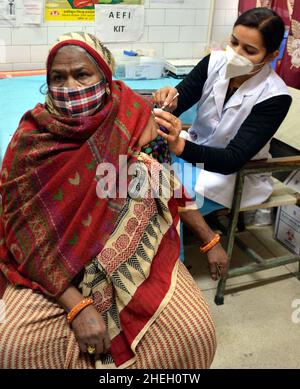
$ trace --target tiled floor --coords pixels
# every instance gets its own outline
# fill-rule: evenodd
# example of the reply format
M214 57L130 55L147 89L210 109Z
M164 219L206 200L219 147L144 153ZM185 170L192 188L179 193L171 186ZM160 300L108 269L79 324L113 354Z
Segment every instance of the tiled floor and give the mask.
M206 296L214 318L216 327L218 347L212 368L300 368L300 324L293 323L292 316L294 309L291 303L296 299L300 299L300 283L294 274L299 270L297 263L234 278L228 280L227 287L228 292L225 296L225 304L221 306L214 305L214 297L216 290L216 283L210 279L205 258L199 254L198 246L190 244L186 250L186 264L192 266L191 271L197 283ZM250 227L243 235L243 240L252 247L264 258L290 254L287 250L272 238L272 227ZM250 262L248 258L239 248L234 247L234 264Z

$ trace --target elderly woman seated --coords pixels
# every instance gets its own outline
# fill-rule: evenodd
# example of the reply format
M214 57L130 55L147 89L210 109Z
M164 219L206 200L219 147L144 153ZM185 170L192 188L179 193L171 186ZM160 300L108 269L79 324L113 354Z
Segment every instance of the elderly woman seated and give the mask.
M214 325L204 298L186 268L179 260L179 242L178 229L179 214L196 233L203 244L202 251L207 252L212 278L217 279L218 266L222 266L221 275L225 272L227 258L215 235L208 227L199 213L191 209L188 197L175 195L180 188L176 178L147 151L153 140L159 144L150 104L119 81L112 81L113 61L111 53L94 37L85 33L74 33L61 36L50 51L47 61L47 77L48 91L46 102L25 113L8 147L2 166L0 189L2 200L2 213L0 219L0 264L1 288L6 308L6 318L0 326L0 368L7 368L168 368L208 368L212 362L216 346Z

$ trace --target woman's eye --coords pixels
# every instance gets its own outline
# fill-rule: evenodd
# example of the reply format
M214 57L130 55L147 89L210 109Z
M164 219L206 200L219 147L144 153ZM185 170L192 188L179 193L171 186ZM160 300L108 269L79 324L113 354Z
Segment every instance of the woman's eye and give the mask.
M85 78L89 76L85 73L80 73L79 72L78 77L82 79L83 78Z
M254 55L258 53L251 51L253 50L246 49L247 54L252 55Z
M52 81L56 82L60 82L62 80L62 76L60 75L56 75L52 77Z
M238 44L239 43L235 41L231 41L231 43L233 46L237 46Z

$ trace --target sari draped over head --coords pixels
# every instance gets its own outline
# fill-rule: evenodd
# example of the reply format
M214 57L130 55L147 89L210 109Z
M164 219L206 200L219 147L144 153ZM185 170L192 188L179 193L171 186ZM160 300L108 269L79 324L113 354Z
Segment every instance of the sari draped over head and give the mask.
M106 357L106 363L114 362L117 366L124 366L134 362L134 351L140 339L171 298L176 280L176 272L179 254L178 218L178 206L184 206L185 199L176 199L172 191L166 197L160 193L170 182L170 177L160 164L142 152L138 146L138 140L151 115L151 105L120 81L112 81L112 59L100 43L87 33L68 34L55 45L48 58L48 71L57 49L68 44L75 44L87 50L96 60L109 83L111 92L104 107L94 115L74 118L56 115L51 109L51 104L39 104L33 109L25 113L9 145L4 159L1 173L0 190L2 197L2 212L0 220L0 269L11 284L30 288L51 298L58 298L79 274L83 272L83 280L80 286L84 295L93 297L96 308L103 315L111 340L111 355ZM125 176L126 185L132 185L133 180L138 174L149 187L155 182L158 189L155 196L151 196L151 189L147 190L148 196L121 196L118 184L114 197L101 198L97 197L97 167L102 163L108 163L116 170L116 183L120 176L119 156L126 156L128 171ZM135 162L138 173L130 173L130 168ZM174 177L172 186L179 185Z

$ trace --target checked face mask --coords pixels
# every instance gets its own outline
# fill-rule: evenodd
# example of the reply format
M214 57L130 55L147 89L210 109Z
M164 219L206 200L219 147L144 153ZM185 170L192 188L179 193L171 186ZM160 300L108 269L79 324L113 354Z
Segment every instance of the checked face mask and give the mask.
M97 83L93 85L85 87L72 88L64 87L50 87L49 90L56 108L60 112L65 116L73 117L80 116L90 116L94 114L103 104L107 93L107 87L106 80L102 80Z

